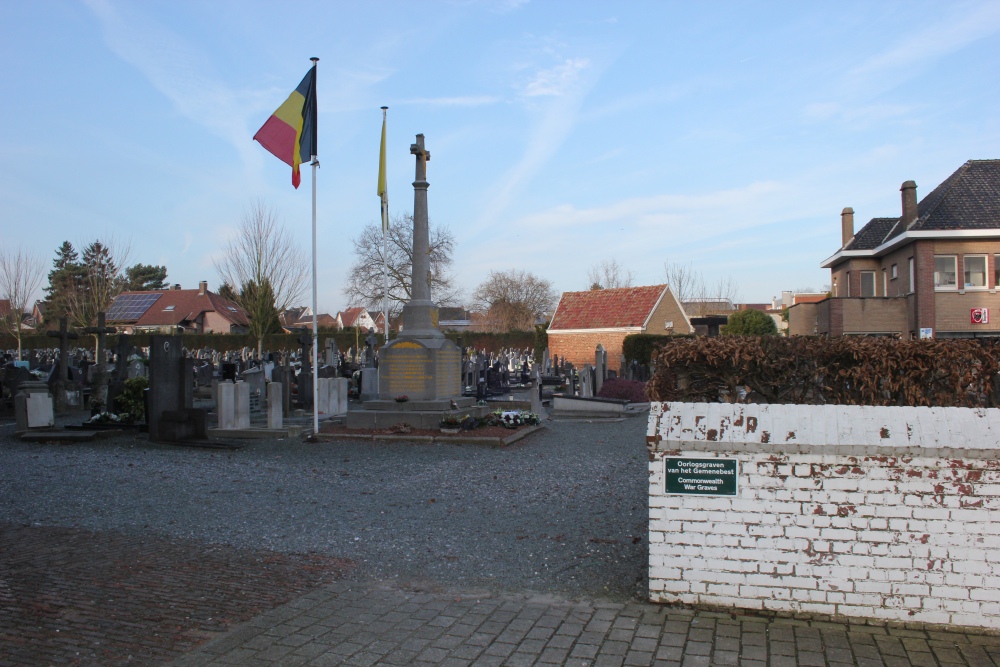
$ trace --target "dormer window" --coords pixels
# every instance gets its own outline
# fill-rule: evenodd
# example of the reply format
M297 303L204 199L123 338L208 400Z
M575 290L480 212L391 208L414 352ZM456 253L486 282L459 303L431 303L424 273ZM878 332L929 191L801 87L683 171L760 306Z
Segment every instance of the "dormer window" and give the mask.
M169 305L164 308L164 312L174 311L175 309L175 305Z

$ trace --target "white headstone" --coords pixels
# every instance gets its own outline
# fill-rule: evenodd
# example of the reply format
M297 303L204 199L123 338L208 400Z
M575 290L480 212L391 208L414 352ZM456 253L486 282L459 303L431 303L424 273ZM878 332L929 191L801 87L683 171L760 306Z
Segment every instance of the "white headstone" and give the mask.
M279 429L283 428L282 383L269 383L267 390L267 403L268 429Z
M53 400L50 395L41 393L32 393L27 396L26 407L27 426L30 428L49 427L54 426L54 419Z
M318 403L316 407L317 413L327 417L331 415L331 393L333 378L317 378L317 399Z
M231 429L235 428L235 385L230 382L224 381L218 383L216 388L217 398L216 402L217 426L220 429Z
M234 413L234 427L237 429L250 429L250 385L244 381L233 385L235 390Z
M335 403L331 409L333 414L338 415L346 415L348 410L349 378L337 377L332 379L334 386Z

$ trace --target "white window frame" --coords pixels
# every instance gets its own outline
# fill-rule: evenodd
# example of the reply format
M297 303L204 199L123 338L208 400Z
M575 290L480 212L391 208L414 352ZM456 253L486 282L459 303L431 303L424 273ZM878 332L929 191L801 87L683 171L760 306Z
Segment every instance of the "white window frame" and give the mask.
M860 296L864 298L877 296L876 272L873 270L862 270L860 273ZM865 281L866 275L871 275L871 294L865 294Z
M888 297L888 286L887 271L884 267L882 270L883 286L883 297Z
M898 277L898 267L896 263L895 263L891 265L891 279L895 281Z
M934 283L935 291L954 291L958 289L958 284L957 279L958 275L957 266L957 255L934 255ZM951 284L941 285L939 279L939 275L944 272L938 271L938 260L950 259L953 267L954 282Z
M988 257L984 254L970 254L963 256L963 285L965 290L984 290L988 288ZM968 259L981 259L983 264L982 277L983 281L981 285L969 285L966 279L968 272Z
M909 293L915 293L916 278L915 273L915 257L908 257L909 283Z

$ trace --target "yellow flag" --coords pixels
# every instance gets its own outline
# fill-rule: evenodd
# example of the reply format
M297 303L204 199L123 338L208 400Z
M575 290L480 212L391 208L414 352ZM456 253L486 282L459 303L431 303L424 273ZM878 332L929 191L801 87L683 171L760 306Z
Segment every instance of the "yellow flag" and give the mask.
M383 232L388 231L388 198L386 180L386 113L383 107L383 120L380 150L378 182L378 195L380 198L381 216Z

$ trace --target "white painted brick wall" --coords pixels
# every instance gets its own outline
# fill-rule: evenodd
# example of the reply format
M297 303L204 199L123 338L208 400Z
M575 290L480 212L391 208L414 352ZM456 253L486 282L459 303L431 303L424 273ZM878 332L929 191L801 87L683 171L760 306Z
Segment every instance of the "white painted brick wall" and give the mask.
M951 408L882 408L851 406L807 406L653 403L647 436L650 451L649 540L650 599L657 601L983 627L1000 627L1000 411ZM739 462L738 497L664 494L664 456L736 458Z

